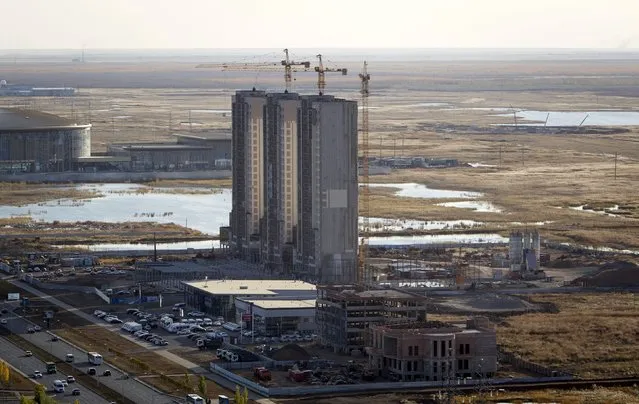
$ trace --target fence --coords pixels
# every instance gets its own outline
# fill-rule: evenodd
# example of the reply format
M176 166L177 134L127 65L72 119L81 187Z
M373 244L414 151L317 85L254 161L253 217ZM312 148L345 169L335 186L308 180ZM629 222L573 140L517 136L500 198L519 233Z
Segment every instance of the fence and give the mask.
M23 276L22 280L40 289L55 290L65 290L70 291L90 294L94 294L99 297L107 303L110 303L110 298L96 288L95 287L74 285L62 284L55 284L42 282L38 280L31 276Z
M498 355L499 361L512 364L516 369L529 371L543 376L556 378L557 377L571 377L573 376L566 372L554 370L545 366L523 359L510 352L506 352L498 348Z
M238 385L247 387L249 390L266 397L278 397L312 395L339 394L348 394L368 392L393 392L401 390L416 390L442 387L442 382L433 381L425 382L396 382L374 383L343 385L324 385L314 386L302 385L294 387L274 387L268 388L260 385L241 376L235 374L211 362L210 371ZM550 377L507 379L489 379L489 385L496 387L501 384L524 383L539 383L553 381L557 382L573 380L572 376L564 376L557 377ZM486 381L458 379L456 385L472 386L484 383Z

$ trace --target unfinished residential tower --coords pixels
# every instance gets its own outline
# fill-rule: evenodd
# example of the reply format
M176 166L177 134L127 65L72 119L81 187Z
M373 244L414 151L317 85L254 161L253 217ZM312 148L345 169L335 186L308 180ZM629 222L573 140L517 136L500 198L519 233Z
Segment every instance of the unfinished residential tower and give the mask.
M325 283L349 283L355 281L357 260L357 223L358 201L357 164L357 103L329 96L304 96L293 93L266 93L262 91L238 91L233 100L233 205L231 215L231 248L243 258L261 263L266 271L294 275Z

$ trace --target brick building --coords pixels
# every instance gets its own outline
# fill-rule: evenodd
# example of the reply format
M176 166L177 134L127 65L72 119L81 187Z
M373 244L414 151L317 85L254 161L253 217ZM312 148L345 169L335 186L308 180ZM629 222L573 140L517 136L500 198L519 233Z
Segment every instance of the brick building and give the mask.
M496 372L497 364L496 333L493 326L484 316L467 321L465 328L439 322L412 323L397 325L380 325L372 326L372 346L369 359L370 368L382 376L398 381L443 381L448 379L491 377Z

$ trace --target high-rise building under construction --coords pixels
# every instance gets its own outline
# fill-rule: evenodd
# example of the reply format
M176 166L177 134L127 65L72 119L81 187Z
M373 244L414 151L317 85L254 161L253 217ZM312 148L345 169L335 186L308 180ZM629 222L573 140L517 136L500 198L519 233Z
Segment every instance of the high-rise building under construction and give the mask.
M329 96L304 96L293 93L267 93L260 91L238 91L233 100L233 206L231 214L231 248L245 259L262 263L265 270L275 273L290 273L324 283L348 283L356 281L358 240L357 125L357 103Z

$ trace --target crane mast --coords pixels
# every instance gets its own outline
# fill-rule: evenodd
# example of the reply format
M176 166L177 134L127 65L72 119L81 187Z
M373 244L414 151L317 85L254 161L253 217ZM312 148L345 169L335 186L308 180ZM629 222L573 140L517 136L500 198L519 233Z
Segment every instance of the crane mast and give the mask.
M360 212L363 216L363 225L360 249L360 255L358 275L358 279L359 283L367 284L372 281L372 276L368 262L368 249L370 229L370 196L369 159L369 110L368 106L370 74L368 73L366 61L364 63L362 71L359 75L361 83L361 103L362 107L361 116L362 150L362 180L363 184L360 188L360 195L359 202L361 206Z
M328 72L339 72L343 75L347 75L348 69L346 68L325 68L323 64L322 55L318 54L316 56L318 60L318 66L315 67L315 71L318 73L317 88L320 96L324 94L324 90L326 86L325 73Z

